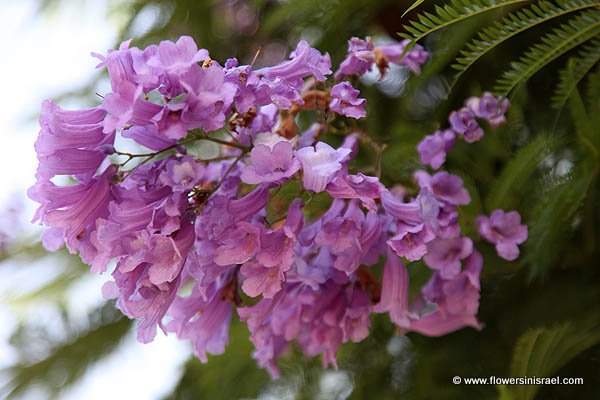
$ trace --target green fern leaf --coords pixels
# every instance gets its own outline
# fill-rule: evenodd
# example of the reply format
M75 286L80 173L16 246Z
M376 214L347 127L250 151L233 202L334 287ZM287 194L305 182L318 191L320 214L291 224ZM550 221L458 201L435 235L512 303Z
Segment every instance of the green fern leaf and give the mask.
M592 117L596 117L600 119L600 65L589 76L586 87L586 96L591 113ZM599 124L595 124L598 126Z
M535 139L525 146L520 149L516 155L506 166L490 191L486 199L486 205L489 212L499 208L506 210L515 207L518 197L518 192L523 190L527 187L526 182L535 172L538 166L553 150L557 144L557 140L543 135L538 135Z
M412 45L434 32L470 18L505 6L514 5L526 2L531 0L452 0L450 3L443 6L436 6L436 14L425 12L420 15L418 21L414 21L409 25L404 27L410 34L402 33L401 36L410 40Z
M557 109L562 109L567 101L571 96L581 81L600 60L600 36L591 40L591 42L583 47L579 54L579 57L570 59L569 65L562 70L559 75L559 82L553 100L553 107Z
M510 372L510 376L550 377L569 361L579 354L596 344L600 342L600 324L596 318L588 321L576 323L570 322L551 328L545 328L533 329L526 332L519 338L515 346ZM526 400L533 399L539 387L538 385L522 385L511 388L516 398Z
M517 62L513 62L510 69L504 73L502 77L498 80L496 87L496 91L506 96L518 86L524 83L542 68L560 56L600 34L600 10L593 9L585 11L554 30L545 36L537 43L530 47L525 54Z
M585 104L576 87L575 87L570 96L568 101L569 109L575 128L582 150L596 159L600 159L600 137L598 133L597 125L594 124L595 120L591 118L585 108ZM569 70L574 70L573 65Z
M416 8L424 2L426 0L417 0L401 15L401 19L402 18L408 13Z
M565 177L558 178L559 182L555 183L550 183L551 187L545 192L534 208L532 214L527 221L530 228L529 237L525 245L527 262L531 266L530 273L530 278L540 277L547 273L549 268L557 263L565 246L568 242L567 238L571 235L575 227L573 222L585 199L594 179L594 172L583 168L577 168Z
M574 0L561 2L557 4L547 0L542 0L530 6L517 10L490 27L484 28L482 32L477 37L467 44L465 49L461 51L462 57L457 58L452 67L459 71L454 78L454 83L479 59L503 43L517 35L540 24L544 23L552 19L564 16L564 15L597 6L596 0Z

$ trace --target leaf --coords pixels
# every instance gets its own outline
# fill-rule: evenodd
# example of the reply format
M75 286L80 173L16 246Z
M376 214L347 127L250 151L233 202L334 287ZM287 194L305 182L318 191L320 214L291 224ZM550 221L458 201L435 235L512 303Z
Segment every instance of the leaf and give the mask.
M507 210L512 208L516 205L519 193L529 186L525 184L528 180L537 170L538 165L550 154L557 144L557 140L545 135L538 135L535 139L520 149L508 164L504 168L500 176L492 187L486 199L486 205L489 212L499 208Z
M547 191L541 194L540 199L535 205L531 216L527 223L529 227L529 237L525 244L528 264L531 265L530 278L542 276L548 271L549 267L556 264L565 246L569 244L568 238L574 227L573 220L576 213L581 207L594 177L593 171L589 171L577 167L570 175L563 177Z
M553 99L553 107L558 110L562 109L567 101L571 96L581 81L600 60L600 36L591 40L589 44L584 46L580 52L578 57L569 59L568 65L559 73L559 83L556 89Z
M410 25L403 26L410 34L401 33L401 36L410 40L412 45L434 32L470 18L505 6L519 4L529 0L452 0L450 3L443 6L436 6L436 15L426 12L420 14L418 21L412 21Z
M67 335L73 339L59 344L50 350L48 356L43 359L32 364L19 364L0 371L7 374L11 378L0 387L0 397L8 399L19 398L34 386L46 389L51 395L47 398L56 398L58 393L66 387L74 383L83 376L87 369L97 361L105 357L113 351L131 327L131 321L121 315L119 311L114 309L114 303L107 303L90 315L90 327L83 332L75 331Z
M556 28L550 33L546 35L537 43L531 46L519 60L512 63L510 69L504 72L501 78L497 81L496 90L501 95L506 96L516 88L524 83L542 68L562 55L599 34L600 34L600 10L592 9L582 13Z
M589 114L592 121L592 126L600 126L600 66L598 66L589 76L586 83L586 95L587 105L589 109ZM600 133L596 132L595 134L596 138L595 141L600 141Z
M417 0L401 15L401 19L402 18L408 13L416 8L424 2L426 0Z
M495 22L492 26L485 27L478 36L465 46L465 49L461 51L461 57L457 58L452 67L458 71L453 80L455 84L463 73L482 57L503 43L521 33L536 26L556 18L562 17L567 14L597 6L596 0L574 0L561 2L557 4L547 0L543 0L523 8L509 14L499 22Z
M267 207L267 217L270 222L273 223L286 217L288 209L293 200L299 196L302 190L300 183L296 180L290 180L284 184L279 188L272 191Z
M520 337L515 345L509 375L515 377L551 377L561 368L577 355L600 342L600 321L595 317L591 320L576 323L570 322L550 328L541 328L528 330ZM534 398L540 385L521 385L511 387L517 399L529 400Z
M596 139L597 133L597 127L594 126L593 121L588 115L583 101L576 87L571 93L568 104L571 115L579 141L582 146L583 150L589 152L589 154L596 158L600 157L600 143L598 143Z

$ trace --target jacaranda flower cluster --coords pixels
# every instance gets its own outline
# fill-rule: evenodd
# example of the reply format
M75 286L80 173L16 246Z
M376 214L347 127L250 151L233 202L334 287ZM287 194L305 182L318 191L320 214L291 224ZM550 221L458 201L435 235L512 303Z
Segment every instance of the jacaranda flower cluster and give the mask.
M96 108L66 111L51 101L44 102L36 148L39 161L36 183L28 193L40 205L34 219L49 227L43 234L44 247L54 251L65 245L99 273L111 272L112 279L103 286L104 297L115 299L123 313L138 320L137 332L140 342L151 342L159 329L190 340L200 360L225 351L230 323L234 316L248 324L258 363L278 377L277 359L295 343L306 356L322 355L324 364L336 366L336 351L343 342L360 342L367 337L372 313L386 313L400 331L439 336L468 326L478 329L479 277L483 261L471 238L461 235L458 209L472 200L460 177L442 171L431 174L422 169L414 173L417 191L383 185L378 178L353 170L350 164L366 134L357 130L355 120L366 117L365 101L349 79L376 68L384 75L390 63L403 64L417 74L428 56L420 45L407 50L407 42L376 47L370 39L351 38L348 54L329 85L328 78L332 73L330 57L301 41L288 59L275 66L256 69L231 58L221 65L187 36L175 42L165 41L141 50L124 41L119 49L97 56L109 74L112 90ZM427 137L418 147L423 163L439 169L457 136L470 143L484 136L477 118L499 125L509 104L486 93L450 115L451 128ZM496 211L477 220L480 235L495 245L500 256L513 261L528 233L517 212ZM421 260L433 273L417 297L409 295L409 273L405 264ZM217 143L218 154L202 158L191 148L205 142ZM338 147L324 141L334 120L344 139ZM285 204L279 192L295 183L299 191ZM134 154L117 148L116 143L132 142L144 150ZM329 199L327 210L311 209L313 198ZM316 122L302 131L298 117L303 113ZM271 211L274 205L283 210L280 216Z

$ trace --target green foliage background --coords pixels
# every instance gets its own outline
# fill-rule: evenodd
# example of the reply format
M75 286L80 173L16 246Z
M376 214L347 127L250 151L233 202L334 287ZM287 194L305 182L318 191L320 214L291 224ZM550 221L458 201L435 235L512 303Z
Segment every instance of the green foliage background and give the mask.
M411 172L419 166L415 147L422 137L445 125L448 112L459 107L466 97L494 88L512 96L507 126L487 131L484 140L474 145L459 143L448 158L447 169L463 177L475 201L463 209L466 233L474 234L474 216L499 208L520 210L531 231L520 260L509 264L496 256L492 246L479 242L485 262L482 278L480 319L486 326L480 333L468 328L439 339L411 334L399 336L385 317L374 317L370 337L362 343L343 346L339 353L340 374L321 370L320 362L293 355L280 361L284 378L274 383L255 365L246 327L234 321L228 352L203 364L191 357L170 399L222 399L251 398L269 394L274 398L431 399L595 399L600 385L600 232L598 171L600 167L600 10L596 1L533 1L481 0L423 1L402 17L414 1L382 0L274 0L232 1L188 0L166 1L136 0L128 3L130 19L121 36L128 39L135 16L147 9L158 10L158 20L151 29L133 41L139 47L188 33L218 61L235 56L248 63L260 47L264 52L258 63L284 55L268 49L289 49L301 37L308 38L315 47L330 52L335 66L346 54L346 40L352 36L417 37L433 55L420 76L409 78L399 94L386 95L386 82L361 86L368 100L369 132L375 142L388 145L382 157L382 177L387 184L410 183ZM2 372L10 379L3 392L16 399L34 382L48 389L52 397L78 379L92 363L110 353L132 325L108 304L95 312L85 324L64 320L65 336L57 342L47 342L45 356L34 360L23 351L21 362ZM584 386L481 386L453 385L452 377L527 376L584 377ZM87 271L73 260L52 283L35 294L54 302L57 294ZM32 327L22 326L12 338L17 348L41 337ZM22 263L45 255L37 245L21 251ZM412 282L424 282L428 277L422 265L410 265ZM92 102L95 81L90 86L68 96ZM328 389L322 384L327 377L336 376L338 385ZM375 155L367 146L362 150L365 163ZM252 15L251 24L240 24L239 15ZM61 380L51 371L62 367ZM52 8L54 1L46 0L42 6Z

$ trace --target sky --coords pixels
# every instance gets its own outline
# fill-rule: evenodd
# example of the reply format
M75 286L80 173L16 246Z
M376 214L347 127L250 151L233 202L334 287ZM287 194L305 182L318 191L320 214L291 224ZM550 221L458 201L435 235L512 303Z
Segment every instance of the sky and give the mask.
M36 206L25 195L27 188L33 184L37 161L33 147L38 131L37 120L42 101L82 87L90 80L98 60L90 56L91 51L103 53L114 45L118 26L126 17L117 13L108 14L109 8L119 6L117 0L82 0L62 1L43 14L38 13L36 0L0 0L0 47L3 53L0 69L3 94L0 98L0 166L0 206L5 211L7 204L20 203L24 209L17 222L27 227L24 231L30 233L38 232L27 224ZM165 395L175 384L181 371L180 367L190 353L188 346L172 337L166 338L159 333L156 341L148 345L139 344L131 334L111 356L91 368L78 384L67 390L62 399L77 399L157 399ZM0 265L0 368L9 364L14 355L8 343L8 339L18 320L24 317L51 318L53 313L41 307L28 314L17 314L2 295L17 282L31 279L32 270L42 279L56 274L56 267L51 264L58 259L51 257L26 268L6 262ZM82 316L102 302L100 289L106 277L89 275L68 293L71 313ZM136 29L143 30L144 26L152 23L153 12L144 13L145 20L136 21ZM58 103L65 108L73 108L78 105ZM31 392L29 398L39 398L39 393Z

